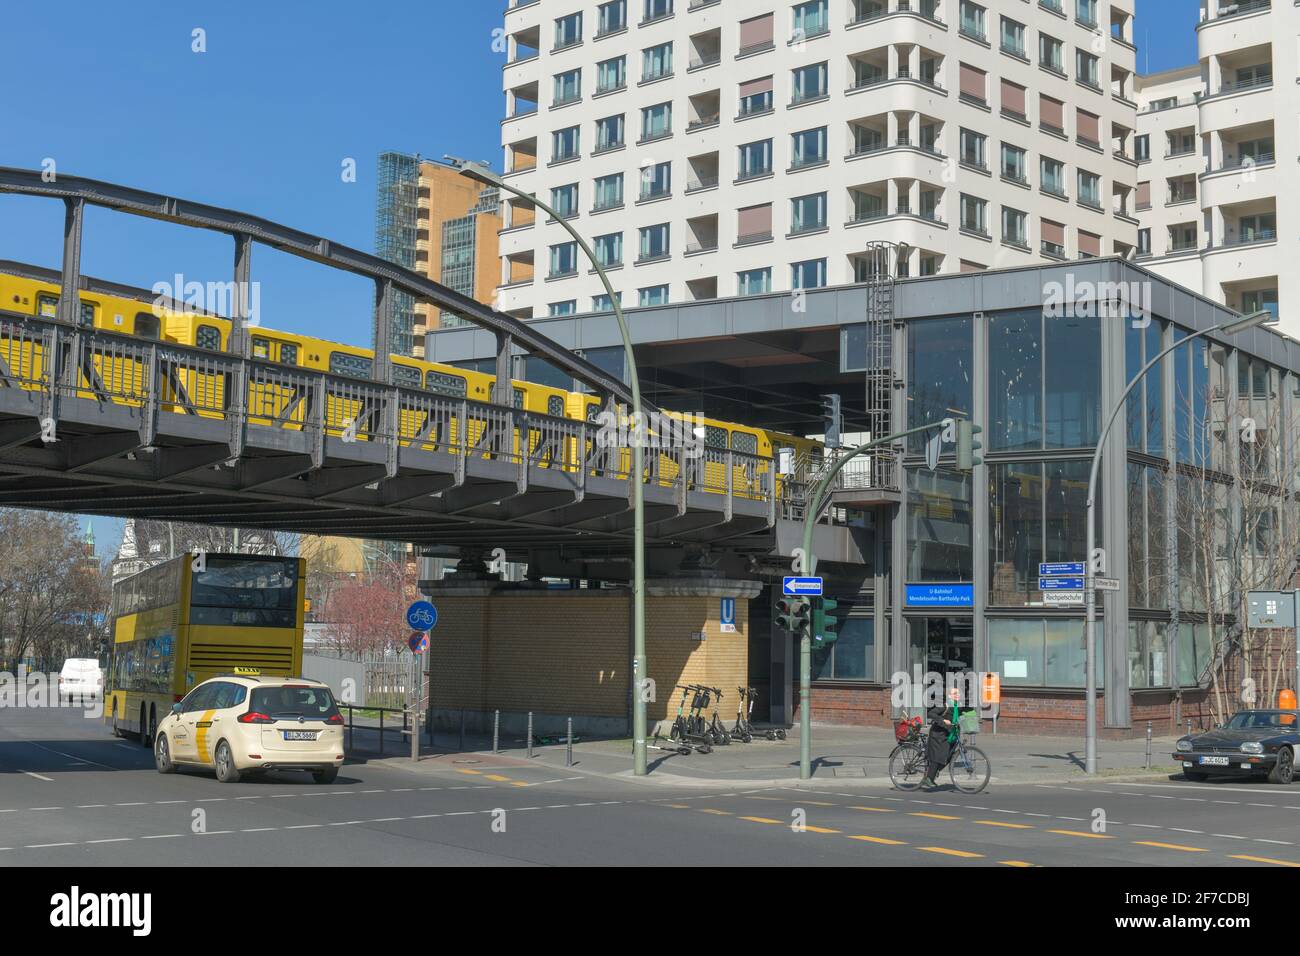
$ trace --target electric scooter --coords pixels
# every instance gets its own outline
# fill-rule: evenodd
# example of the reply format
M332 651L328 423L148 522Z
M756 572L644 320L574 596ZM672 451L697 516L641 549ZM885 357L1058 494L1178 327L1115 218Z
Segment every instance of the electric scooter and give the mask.
M727 745L731 742L732 738L719 716L715 702L714 708L709 726L709 730L712 734L716 743L723 745ZM706 688L705 704L706 708L708 703L708 696L711 693L719 703L723 697L722 691L717 688Z
M711 752L714 741L711 734L695 732L692 722L693 714L687 715L686 704L688 694L695 692L692 708L699 697L698 688L693 685L677 685L683 692L676 717L670 730L670 739L678 742L677 753L688 753L692 750L706 754Z
M738 691L741 699L738 705L737 723L732 735L739 736L746 742L750 742L754 736L761 734L771 741L782 740L786 739L786 732L782 729L775 729L771 728L759 731L752 723L752 714L757 694L757 688L751 687L739 687Z

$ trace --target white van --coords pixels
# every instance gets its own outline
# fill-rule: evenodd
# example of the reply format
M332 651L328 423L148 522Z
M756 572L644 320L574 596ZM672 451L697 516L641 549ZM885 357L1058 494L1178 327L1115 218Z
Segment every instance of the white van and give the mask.
M60 702L77 698L85 700L102 696L104 679L97 659L70 658L65 660L58 679Z

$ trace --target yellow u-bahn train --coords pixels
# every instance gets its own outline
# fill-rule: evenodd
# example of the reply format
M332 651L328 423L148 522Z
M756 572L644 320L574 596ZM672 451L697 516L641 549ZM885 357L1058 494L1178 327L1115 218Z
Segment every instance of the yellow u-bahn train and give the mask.
M81 291L78 319L86 327L220 352L228 347L232 324L229 319L188 308L162 308L148 290L105 284ZM724 463L727 449L739 454L731 487L739 495L757 494L762 488L759 464L747 458L771 459L783 448L793 449L796 463L817 462L823 449L817 441L775 431L706 418L692 422L701 426L705 473L697 484L700 490L721 490L727 486ZM370 380L374 361L373 350L258 326L250 331L252 359L285 367L323 371L339 376ZM447 397L487 403L492 399L495 375L393 354L393 383ZM16 263L0 262L0 314L55 319L61 292L58 273ZM512 380L515 407L531 414L593 422L601 410L598 396L520 380ZM290 429L303 428L306 411L300 404L293 408L284 390L274 384L252 383L247 399L251 421ZM116 400L131 402L130 395L143 395L142 369L128 358L98 356L95 369ZM225 376L188 370L180 384L203 414L219 416L224 405ZM40 361L32 344L19 348L14 338L0 335L0 356L20 378ZM679 468L674 455L661 455L658 480L671 484ZM326 410L329 420L348 420L349 408ZM419 431L403 411L402 437ZM578 458L574 447L564 452L565 467L572 467ZM459 442L455 420L446 439L453 446ZM470 422L469 447L478 439ZM163 402L163 410L182 411ZM630 470L625 452L622 471ZM687 416L665 412L676 419ZM558 466L549 460L543 467Z

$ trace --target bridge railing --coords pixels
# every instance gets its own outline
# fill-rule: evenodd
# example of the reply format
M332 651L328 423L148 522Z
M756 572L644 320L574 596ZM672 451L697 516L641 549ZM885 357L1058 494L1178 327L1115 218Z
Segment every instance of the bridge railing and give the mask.
M217 419L233 426L282 429L351 442L379 442L389 447L389 464L395 469L399 447L466 458L483 457L526 466L626 481L632 477L631 449L611 443L596 424L402 386L390 385L161 341L0 311L0 387L41 393L43 413L58 418L56 399L82 399L146 409L141 421L156 421L159 413ZM787 503L796 492L797 476L777 476L773 459L726 449L706 449L693 455L685 448L647 449L644 482L677 491L681 501L689 491L770 503L772 518L787 516Z

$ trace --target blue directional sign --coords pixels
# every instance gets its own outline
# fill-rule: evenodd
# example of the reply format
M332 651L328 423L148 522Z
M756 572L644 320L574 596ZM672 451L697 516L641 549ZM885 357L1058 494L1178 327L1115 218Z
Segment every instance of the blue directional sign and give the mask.
M1084 590L1084 577L1039 577L1039 590L1050 591Z
M905 605L911 607L973 607L973 584L905 584Z
M819 577L797 577L789 576L783 578L783 594L789 596L821 596L823 592L823 579Z
M1039 564L1039 575L1043 577L1058 576L1081 576L1085 574L1084 562L1049 562Z
M727 598L725 597L720 599L720 629L722 633L736 633L735 618L736 602L735 598Z
M437 624L437 610L429 601L415 601L408 609L406 616L407 623L413 630L424 631L432 629Z

